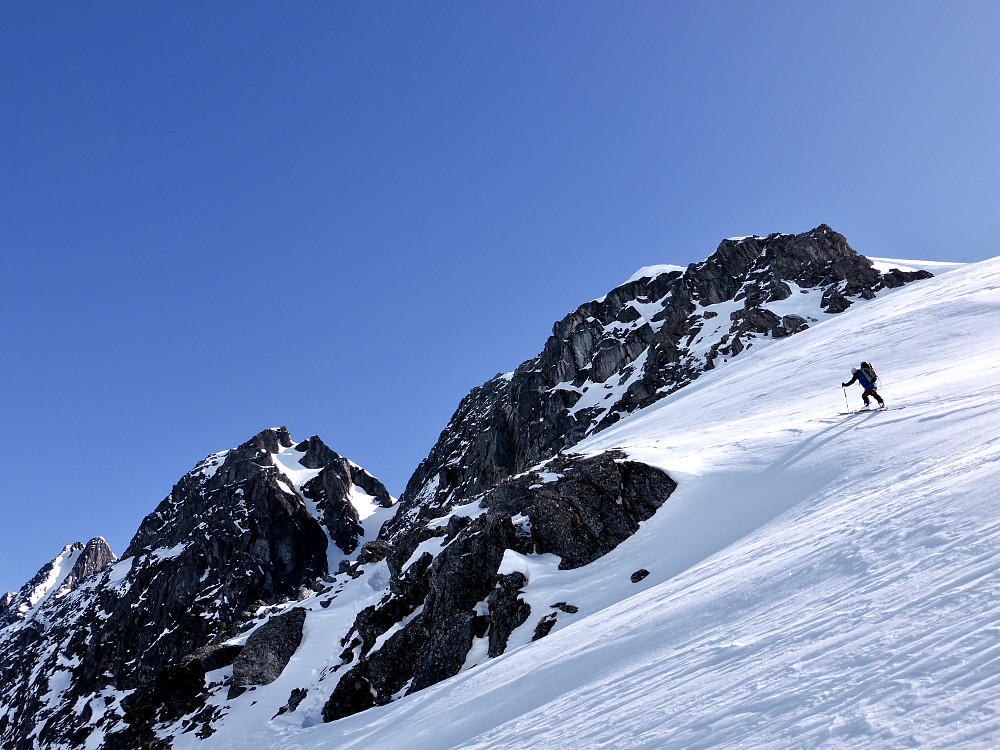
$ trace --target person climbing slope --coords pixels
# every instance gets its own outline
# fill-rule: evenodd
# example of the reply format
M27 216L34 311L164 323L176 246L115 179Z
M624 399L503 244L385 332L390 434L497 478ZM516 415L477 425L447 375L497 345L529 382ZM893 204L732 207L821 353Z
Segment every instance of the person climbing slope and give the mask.
M853 378L846 383L842 383L842 387L847 387L857 382L864 388L862 396L866 409L870 408L870 397L873 397L879 404L880 408L885 408L885 402L877 392L876 388L877 374L872 366L867 362L861 362L860 368L852 368Z

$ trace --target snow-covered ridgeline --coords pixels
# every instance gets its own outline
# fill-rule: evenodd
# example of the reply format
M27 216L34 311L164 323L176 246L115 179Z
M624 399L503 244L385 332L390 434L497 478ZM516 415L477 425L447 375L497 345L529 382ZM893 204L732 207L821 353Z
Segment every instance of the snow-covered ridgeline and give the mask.
M58 591L60 587L73 568L83 549L83 544L67 545L55 559L50 564L42 580L37 583L26 595L19 605L18 610L21 615L28 618L42 606L48 597Z
M321 473L323 468L310 469L305 467L301 464L301 459L305 457L306 453L298 450L296 445L289 447L282 447L279 452L270 454L271 461L288 480L293 490L301 496L303 486Z
M905 271L925 270L937 276L961 268L968 264L957 262L947 262L935 261L894 259L868 256L875 268L882 273L886 273L894 269Z
M743 296L755 282L747 280L734 299L712 304L696 303L690 317L698 322L684 344L681 366L688 371L698 372L727 364L735 357L730 354L717 355L720 342L729 338L734 315L745 308ZM588 414L590 423L587 432L592 435L607 413L618 407L630 388L645 376L649 351L648 347L618 375L600 383L591 377L581 384L565 381L554 386L553 391L569 391L579 394L580 398L569 410L571 415ZM824 290L820 288L804 288L791 281L785 281L792 293L788 298L766 302L766 309L779 318L794 316L809 326L828 320L837 315L823 307ZM656 335L665 321L655 319L671 300L669 295L664 298L637 300L625 306L635 311L636 318L626 323L616 321L606 327L592 317L587 321L610 339L622 339L629 333L646 326ZM744 332L741 337L743 348L768 346L782 340L768 333ZM675 266L653 266L640 270L630 281L685 269ZM902 262L886 261L875 266L882 272L896 268L907 271L920 270L916 261ZM950 271L962 264L927 264ZM881 289L874 297L891 294L893 289ZM862 298L854 300L855 307L871 301ZM662 388L663 393L672 389Z
M659 264L657 265L645 266L636 271L625 283L645 278L654 278L662 274L674 272L683 272L687 269L682 266L667 264Z

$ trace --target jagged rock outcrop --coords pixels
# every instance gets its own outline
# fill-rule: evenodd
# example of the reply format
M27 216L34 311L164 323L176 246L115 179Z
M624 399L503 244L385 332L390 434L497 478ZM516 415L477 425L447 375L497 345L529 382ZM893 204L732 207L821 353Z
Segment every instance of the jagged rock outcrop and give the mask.
M502 653L513 630L527 622L531 608L517 596L527 577L519 571L499 573L508 551L521 555L553 553L562 558L561 568L580 567L607 553L630 536L668 498L677 485L664 472L611 451L592 457L560 456L547 464L543 472L534 471L509 479L481 497L482 513L476 517L456 516L439 528L441 549L436 555L416 549L422 542L437 538L430 533L411 532L417 539L401 538L400 547L407 558L396 555L390 565L394 572L392 592L380 604L361 613L344 640L344 662L353 664L337 685L323 711L328 721L386 702L399 692L412 693L456 674L464 665L475 637L488 638L490 657Z
M117 562L117 558L106 541L103 537L98 537L89 541L83 548L68 574L59 588L59 592L68 592L74 590L85 578L102 571L109 566Z
M505 652L509 638L514 630L524 624L531 613L531 607L518 595L527 582L527 578L524 573L517 571L509 574L498 574L496 586L490 593L487 601L489 616L484 633L478 634L478 637L489 637L488 657L494 658Z
M245 645L233 663L233 685L237 687L269 684L278 678L301 643L306 614L305 609L294 608L268 620L250 635Z
M484 501L493 513L528 516L530 524L530 537L534 553L554 553L561 558L560 570L583 566L608 553L637 530L640 522L650 517L677 486L665 473L644 464L627 460L622 452L610 451L597 457L587 458L563 454L545 464L544 478L536 471L506 481L487 494Z
M638 409L650 405L750 347L802 332L825 315L841 312L859 300L871 299L879 290L931 275L925 271L880 273L839 234L824 224L808 233L724 240L711 258L683 269L650 271L589 302L556 323L541 353L510 373L500 375L467 394L433 448L408 482L397 513L382 535L393 541L414 525L444 513L459 500L487 490L504 478L525 470Z
M134 747L149 744L153 725L197 710L205 699L205 672L240 660L241 681L262 681L286 662L301 638L301 610L291 612L278 625L264 624L248 649L225 644L261 607L300 597L329 573L331 544L343 557L355 549L364 532L354 500L389 506L393 501L381 482L313 437L296 445L283 427L262 432L237 448L208 457L182 478L158 507L145 518L119 562L102 538L70 546L23 588L2 613L4 628L0 633L0 698L8 709L0 725L0 745L17 748L63 742L80 746L96 730L109 747ZM292 636L298 621L298 641Z
M368 472L330 449L315 436L298 445L297 449L305 454L300 460L301 465L309 469L321 469L320 473L302 486L302 495L316 503L322 514L322 520L335 544L347 555L355 551L362 533L362 527L357 509L349 500L355 489L360 489L382 507L387 508L392 506L394 502L384 485Z

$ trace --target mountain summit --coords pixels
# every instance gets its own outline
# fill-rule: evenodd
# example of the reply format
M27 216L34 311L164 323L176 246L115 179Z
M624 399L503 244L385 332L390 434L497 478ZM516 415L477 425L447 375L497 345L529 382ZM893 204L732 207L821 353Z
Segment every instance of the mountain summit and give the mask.
M380 481L315 438L295 444L285 428L266 430L236 448L209 456L182 478L157 508L145 518L119 562L102 539L69 546L0 610L0 697L7 708L0 721L0 737L17 747L57 745L120 725L126 728L108 740L108 747L126 747L147 742L150 723L180 715L198 705L206 667L234 661L235 650L215 647L236 633L262 608L303 597L327 586L330 574L368 535L373 537L394 501ZM82 714L73 708L81 699L88 709Z

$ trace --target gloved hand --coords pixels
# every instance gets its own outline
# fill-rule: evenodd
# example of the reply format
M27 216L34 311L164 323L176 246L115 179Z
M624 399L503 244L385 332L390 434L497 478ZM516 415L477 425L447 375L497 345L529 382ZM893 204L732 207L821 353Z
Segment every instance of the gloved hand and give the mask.
M842 387L846 387L847 385L847 383L842 383Z

